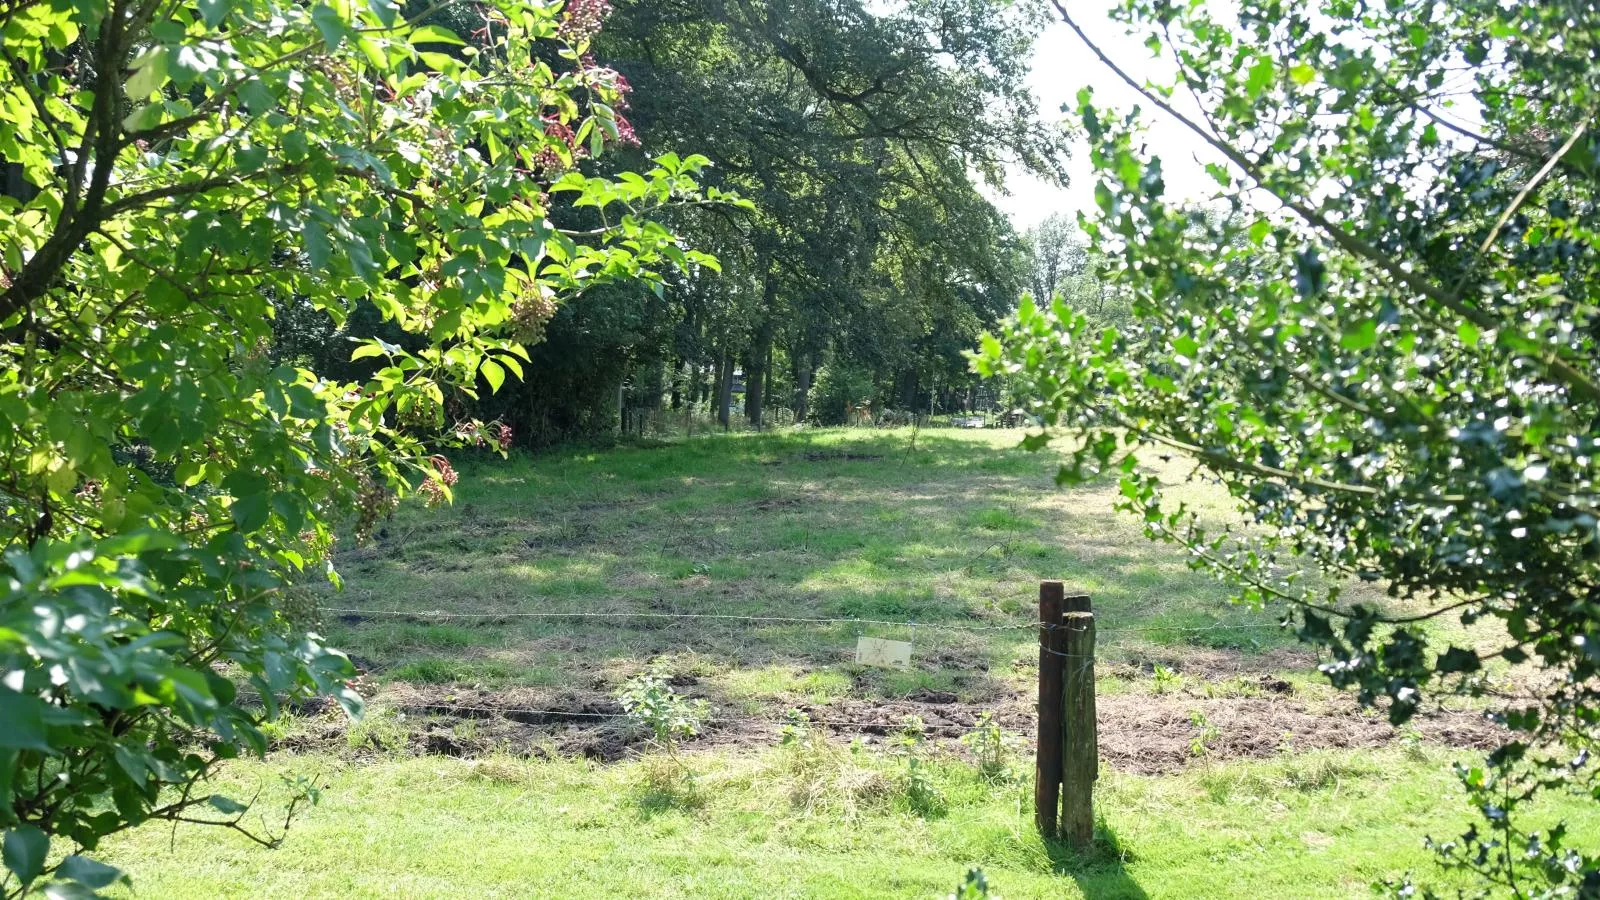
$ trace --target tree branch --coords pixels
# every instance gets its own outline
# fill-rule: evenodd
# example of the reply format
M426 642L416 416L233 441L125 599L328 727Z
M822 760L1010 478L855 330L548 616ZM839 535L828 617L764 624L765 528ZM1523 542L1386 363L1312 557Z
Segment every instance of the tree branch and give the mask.
M1503 325L1487 312L1464 302L1454 293L1411 271L1368 242L1338 226L1315 208L1273 186L1258 166L1236 148L1212 134L1175 108L1165 98L1133 78L1092 41L1067 11L1061 0L1050 0L1060 17L1098 59L1121 80L1147 100L1206 142L1302 219L1325 234L1342 249L1375 264L1396 281L1484 329L1497 330ZM1528 357L1541 363L1574 393L1593 403L1600 403L1600 385L1562 358L1553 354L1542 357Z

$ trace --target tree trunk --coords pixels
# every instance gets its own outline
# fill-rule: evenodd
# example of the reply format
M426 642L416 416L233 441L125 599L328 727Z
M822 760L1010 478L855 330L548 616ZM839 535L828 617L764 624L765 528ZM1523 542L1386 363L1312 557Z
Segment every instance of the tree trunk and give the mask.
M665 389L665 362L659 358L654 358L649 361L645 376L643 404L653 412L658 411L662 408Z
M625 392L625 378L618 381L616 392L616 403L618 419L618 431L624 434L627 434L627 419L626 408L624 404Z
M801 352L794 356L793 369L796 394L794 407L795 411L795 422L799 424L805 421L808 413L808 395L815 372L815 366L812 361L812 355L808 352Z
M733 357L728 351L722 350L719 357L716 390L716 398L717 420L726 432L730 425L730 412L731 402L733 365Z
M765 383L763 389L763 397L770 398L774 396L774 388L773 359L774 351L771 340L769 341L763 366L765 374Z
M770 316L765 318L757 330L755 344L749 353L746 371L746 415L752 427L760 430L764 424L764 406L768 396L766 383L769 378L769 362L775 326Z

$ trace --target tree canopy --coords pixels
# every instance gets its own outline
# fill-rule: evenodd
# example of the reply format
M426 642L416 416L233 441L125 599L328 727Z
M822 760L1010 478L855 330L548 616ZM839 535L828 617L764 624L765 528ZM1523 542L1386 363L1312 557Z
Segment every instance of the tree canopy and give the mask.
M1021 285L1023 250L1009 225L977 187L984 177L998 180L1009 161L1058 176L1064 137L1041 121L1023 84L1037 18L982 2L914 2L880 10L858 2L765 3L680 0L669 3L621 2L596 47L631 87L630 124L647 148L696 146L713 159L707 181L754 200L755 211L685 210L670 219L674 228L717 255L726 269L719 278L671 278L663 299L627 289L594 292L550 321L547 342L534 350L528 383L486 412L525 427L532 440L548 427L552 437L616 422L616 388L625 381L625 406L702 405L725 418L735 371L743 372L746 420L769 424L774 406L823 421L843 421L846 401L925 410L937 387L944 403L971 383L962 354L981 331L1011 309Z
M1141 139L1139 114L1106 108L1085 88L1078 105L1099 181L1087 235L1106 256L1100 277L1132 297L1134 319L1108 328L1061 299L1025 301L1019 315L985 344L977 366L1018 382L1052 432L1070 425L1087 433L1062 479L1119 472L1124 507L1144 518L1149 535L1188 547L1195 564L1237 585L1244 602L1281 602L1301 636L1327 650L1326 675L1404 722L1432 695L1459 692L1485 697L1514 737L1483 764L1459 769L1483 820L1460 837L1435 842L1441 856L1525 897L1548 892L1600 896L1600 861L1573 850L1562 828L1535 832L1518 825L1517 807L1540 789L1561 787L1600 797L1591 754L1600 724L1600 515L1595 508L1600 372L1596 254L1600 21L1591 3L1300 4L1255 0L1228 7L1129 0L1115 14L1176 68L1171 84L1146 84L1089 44L1159 114L1175 118L1215 152L1216 204L1185 204L1168 198L1159 154ZM1145 445L1183 451L1232 492L1253 526L1219 529L1165 495L1131 455ZM1551 687L1534 696L1505 694L1506 664L1542 669ZM1441 638L1432 621L1494 624L1485 642ZM1376 582L1384 594L1346 601L1350 583ZM1305 560L1328 578L1299 578Z

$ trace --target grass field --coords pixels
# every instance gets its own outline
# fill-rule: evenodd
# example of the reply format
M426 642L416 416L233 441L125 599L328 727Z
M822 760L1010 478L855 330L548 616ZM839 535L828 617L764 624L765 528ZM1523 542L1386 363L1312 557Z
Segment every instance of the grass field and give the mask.
M183 830L144 829L114 846L144 896L937 896L954 889L967 865L982 865L1003 897L1364 896L1376 880L1429 869L1422 833L1454 834L1468 822L1444 765L1496 739L1473 712L1439 709L1399 732L1319 682L1312 658L1275 624L1275 612L1227 606L1225 588L1188 569L1178 550L1145 542L1135 520L1111 512L1114 484L1057 490L1049 457L1019 451L1011 432L831 431L701 438L667 446L574 450L465 465L452 508L403 508L370 546L339 554L346 590L319 594L325 632L359 662L372 714L352 729L330 711L311 709L277 727L278 748L267 762L236 764L227 774L247 795L285 771L318 775L325 797L272 853L222 831ZM1031 623L1039 580L1060 579L1092 596L1099 629L1103 848L1087 859L1043 843L1032 832L1029 792L1037 638ZM618 686L650 666L711 707L710 719L668 778L613 699ZM979 774L965 736L987 711L1010 735L1004 770ZM1230 513L1223 497L1177 461L1151 460L1191 505L1220 521ZM914 664L905 671L856 666L857 635L911 640ZM791 709L813 721L806 736L780 738ZM1594 815L1574 809L1573 833L1600 833Z

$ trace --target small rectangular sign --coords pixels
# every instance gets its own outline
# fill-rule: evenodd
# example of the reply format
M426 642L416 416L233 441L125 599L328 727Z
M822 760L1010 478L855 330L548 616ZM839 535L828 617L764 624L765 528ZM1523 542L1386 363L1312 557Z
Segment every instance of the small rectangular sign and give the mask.
M857 664L903 668L909 668L911 659L912 643L906 642L866 637L859 637L856 660Z

